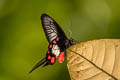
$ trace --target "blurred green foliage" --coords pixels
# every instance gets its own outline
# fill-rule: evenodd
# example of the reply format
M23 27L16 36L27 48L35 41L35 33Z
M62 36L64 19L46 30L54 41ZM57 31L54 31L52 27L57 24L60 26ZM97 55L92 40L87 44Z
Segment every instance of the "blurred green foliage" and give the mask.
M55 19L61 26L64 30L66 33L68 37L69 35L69 28L72 32L72 37L78 41L83 41L102 38L120 38L120 7L120 0L0 0L0 80L70 80L69 75L65 61L63 64L58 64L58 62L57 61L55 65L43 68L41 67L36 70L31 74L28 74L29 70L41 59L46 55L46 54L48 43L44 34L41 24L40 18L41 14L45 13L49 15Z

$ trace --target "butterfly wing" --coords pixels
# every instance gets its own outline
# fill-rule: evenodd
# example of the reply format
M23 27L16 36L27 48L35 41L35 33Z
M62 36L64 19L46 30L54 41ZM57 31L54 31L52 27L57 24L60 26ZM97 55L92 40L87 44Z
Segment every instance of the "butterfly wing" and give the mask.
M41 17L42 22L42 26L46 35L48 42L50 43L55 39L58 37L63 37L61 38L67 39L66 35L65 34L58 24L57 24L55 20L49 16L45 14L44 13Z
M46 35L48 42L50 43L55 39L58 37L58 38L62 38L60 37L64 38L65 41L67 38L65 34L58 24L57 24L55 20L49 16L45 14L44 13L41 17L42 22L42 26ZM49 65L49 63L47 59L45 58L47 57L44 58L39 62L35 65L29 73L30 73L40 66L41 66L42 64L44 68L46 66ZM44 64L45 65L43 65L43 64Z

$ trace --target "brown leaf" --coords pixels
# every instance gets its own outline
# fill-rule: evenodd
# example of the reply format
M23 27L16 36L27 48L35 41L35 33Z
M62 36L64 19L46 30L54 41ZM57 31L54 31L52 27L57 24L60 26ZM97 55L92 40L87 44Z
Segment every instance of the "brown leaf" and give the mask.
M72 80L120 80L120 39L101 39L99 40L95 40L84 42L79 43L70 47L67 51L67 64L71 79Z

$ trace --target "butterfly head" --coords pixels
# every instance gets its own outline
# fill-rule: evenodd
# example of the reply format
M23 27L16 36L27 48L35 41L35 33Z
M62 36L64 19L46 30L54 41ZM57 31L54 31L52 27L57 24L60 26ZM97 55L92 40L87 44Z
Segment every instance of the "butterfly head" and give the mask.
M67 39L65 43L66 47L67 48L74 44L74 41L71 37L68 41Z
M70 46L74 44L74 40L71 38L70 37L69 42Z

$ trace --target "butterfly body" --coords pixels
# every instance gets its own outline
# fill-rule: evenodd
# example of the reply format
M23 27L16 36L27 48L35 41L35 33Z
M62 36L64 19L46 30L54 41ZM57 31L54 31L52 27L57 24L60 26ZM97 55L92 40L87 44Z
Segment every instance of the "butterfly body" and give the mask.
M30 72L30 73L38 67L42 65L43 64L44 64L43 67L49 65L53 65L56 61L58 58L58 62L61 63L63 62L66 55L66 49L73 44L73 40L72 39L68 39L63 31L60 27L56 22L56 21L49 16L45 14L44 13L41 17L42 25L43 28L46 36L49 43L48 50L46 54L46 57L44 58L34 66Z

